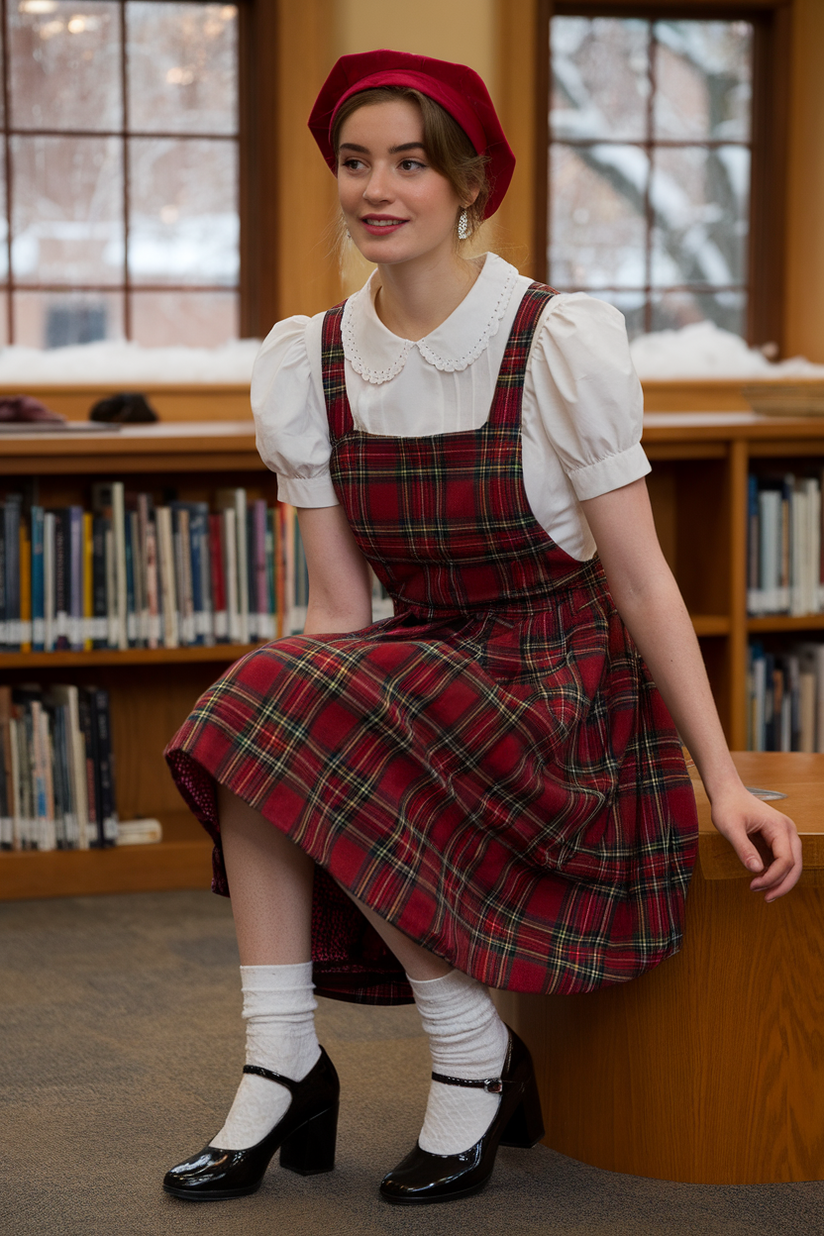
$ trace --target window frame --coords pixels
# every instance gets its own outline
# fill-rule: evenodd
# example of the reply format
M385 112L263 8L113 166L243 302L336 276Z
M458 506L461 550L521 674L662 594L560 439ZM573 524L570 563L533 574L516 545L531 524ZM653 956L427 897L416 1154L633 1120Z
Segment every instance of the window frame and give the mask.
M16 293L41 292L116 295L122 298L122 319L125 338L132 339L133 292L182 292L188 294L233 292L236 298L239 333L242 321L244 292L239 269L237 280L231 284L202 284L135 282L128 261L128 241L130 229L130 142L147 138L193 141L203 140L222 141L235 144L238 152L238 178L235 197L236 207L240 215L240 151L242 143L239 105L237 130L233 133L188 133L144 132L130 126L125 102L128 65L126 0L117 0L118 71L124 100L120 125L112 129L57 129L46 126L18 128L11 123L11 89L9 0L0 0L0 20L2 24L3 50L0 84L3 96L3 120L0 126L4 144L5 186L3 207L7 221L6 245L8 273L0 292L6 303L8 340L11 345L15 344ZM124 258L119 280L111 283L63 283L37 279L19 282L15 275L12 253L14 238L12 223L14 184L12 160L12 142L15 137L27 139L44 138L105 138L119 141L123 154L122 220L124 241ZM240 44L241 11L247 0L232 0L238 10L238 69L243 59ZM181 0L149 0L157 4L177 2ZM192 3L204 3L208 0L183 0Z
M532 247L535 278L546 281L549 195L549 96L550 87L549 38L551 16L667 18L671 19L746 20L753 23L752 161L748 253L748 280L747 341L750 346L772 345L778 358L783 353L784 315L784 237L786 217L787 141L789 126L789 75L791 0L633 0L536 0L534 19L534 148L532 153L534 205Z

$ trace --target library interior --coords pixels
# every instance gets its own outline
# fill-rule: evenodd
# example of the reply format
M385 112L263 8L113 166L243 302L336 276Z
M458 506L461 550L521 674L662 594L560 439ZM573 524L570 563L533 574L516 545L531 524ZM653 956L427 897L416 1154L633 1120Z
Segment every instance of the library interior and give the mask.
M644 399L642 444L657 536L689 610L729 749L746 786L794 818L803 842L804 875L776 907L754 898L732 850L712 825L710 803L686 751L700 830L682 951L640 980L571 996L496 992L497 1009L532 1050L546 1131L540 1163L514 1172L484 1212L462 1202L452 1230L581 1231L689 1232L699 1213L677 1188L691 1185L707 1232L743 1231L769 1213L769 1231L816 1231L824 1220L824 1077L821 915L824 910L824 242L824 0L418 0L412 9L364 0L6 0L0 5L3 139L0 268L0 964L20 1071L31 1024L39 1046L56 1045L33 1010L54 983L53 1017L75 1016L57 953L38 960L33 950L78 931L77 990L85 990L99 938L109 933L127 984L130 930L152 951L166 923L180 952L167 980L188 991L187 949L204 974L190 1006L209 1018L207 941L216 941L220 987L237 1003L231 908L209 895L213 842L181 799L163 752L200 697L231 665L263 644L303 631L310 580L294 503L279 500L276 474L263 460L250 402L252 363L273 324L293 314L313 316L357 292L373 269L340 232L337 188L305 122L337 58L386 47L471 66L486 83L517 163L507 195L469 243L562 295L585 293L621 310ZM0 1103L22 1138L15 1232L184 1232L155 1179L127 1183L123 1227L111 1226L112 1204L59 1186L59 1211L43 1219L59 1138L48 1105L109 1084L105 1033L100 1077L36 1080L32 1111L48 1128L42 1163L19 1083L0 1083ZM378 1010L375 1032L344 1020L339 1001L322 1002L329 1035L358 1079L373 1049L388 1050L383 1082L393 1088L391 1044L419 1057L424 1041L405 1010ZM337 1197L318 1202L302 1180L285 1211L296 1233L335 1229L335 1205L361 1205L355 1167ZM206 1116L225 1077L213 1060L196 1095L174 1080L175 1130L184 1130L187 1100ZM147 1023L133 1065L161 1095ZM150 1109L129 1090L143 1125L137 1153L151 1174ZM392 619L392 597L373 573L372 620ZM118 1147L99 1144L101 1179L114 1186ZM236 1022L219 1022L221 1050L238 1050ZM107 1138L114 1136L113 1100L95 1099ZM531 1211L529 1196L561 1207L552 1221ZM360 1144L373 1156L384 1155L378 1126ZM222 1231L255 1219L249 1198ZM85 1162L75 1181L94 1191L97 1169ZM386 1232L377 1210L356 1231ZM397 1102L421 1100L403 1080ZM103 963L112 1002L120 988Z

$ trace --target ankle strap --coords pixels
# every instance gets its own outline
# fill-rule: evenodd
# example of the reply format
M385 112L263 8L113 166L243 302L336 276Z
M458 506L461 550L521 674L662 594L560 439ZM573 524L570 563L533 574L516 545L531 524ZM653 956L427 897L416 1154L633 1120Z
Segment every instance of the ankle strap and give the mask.
M283 1086L293 1093L300 1084L294 1080L267 1069L261 1066L251 1065L243 1065L243 1073L257 1075L279 1084Z
M508 1083L503 1078L479 1079L469 1079L452 1077L434 1072L431 1075L432 1080L444 1084L470 1088L482 1089L490 1093L501 1093Z

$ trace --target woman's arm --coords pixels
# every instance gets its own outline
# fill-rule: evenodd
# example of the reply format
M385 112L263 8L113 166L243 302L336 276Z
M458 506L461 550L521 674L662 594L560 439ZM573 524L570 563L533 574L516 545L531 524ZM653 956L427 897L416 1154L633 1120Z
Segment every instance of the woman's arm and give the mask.
M651 672L679 732L697 766L712 806L712 818L717 829L726 837L748 870L759 873L749 887L766 893L765 900L771 901L792 889L801 874L801 845L792 821L746 791L734 767L718 717L697 640L680 592L659 546L645 482L641 480L581 504L594 537L615 605ZM751 837L758 835L769 853L766 869Z
M307 562L309 581L309 602L304 634L347 633L369 625L372 620L371 582L368 565L355 541L342 507L299 508L297 514Z

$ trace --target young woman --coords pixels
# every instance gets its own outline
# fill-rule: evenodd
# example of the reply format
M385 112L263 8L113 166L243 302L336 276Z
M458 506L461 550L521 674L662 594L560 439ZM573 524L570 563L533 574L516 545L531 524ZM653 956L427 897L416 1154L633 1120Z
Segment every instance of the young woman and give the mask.
M278 476L280 496L296 506L309 569L310 597L305 634L275 641L240 660L203 696L167 751L178 786L215 841L215 890L233 896L247 1028L247 1065L227 1121L204 1150L168 1172L163 1186L175 1196L202 1200L236 1196L256 1190L276 1149L284 1167L310 1174L333 1166L339 1081L315 1036L313 986L328 996L376 1003L415 1000L428 1034L435 1071L419 1144L380 1184L388 1202L444 1201L480 1189L491 1174L498 1143L531 1146L543 1132L529 1053L498 1017L486 987L569 994L633 978L677 950L696 839L694 800L679 741L689 746L712 802L713 816L768 902L789 891L800 875L800 847L792 822L746 792L728 754L688 615L658 546L643 478L649 467L640 446L641 398L620 313L585 295L554 295L495 256L465 257L461 242L499 206L515 162L481 79L468 67L382 50L339 60L321 91L309 124L338 182L341 209L351 241L377 268L361 291L327 314L278 322L262 347L251 387L261 455ZM370 565L394 597L395 617L371 624Z

